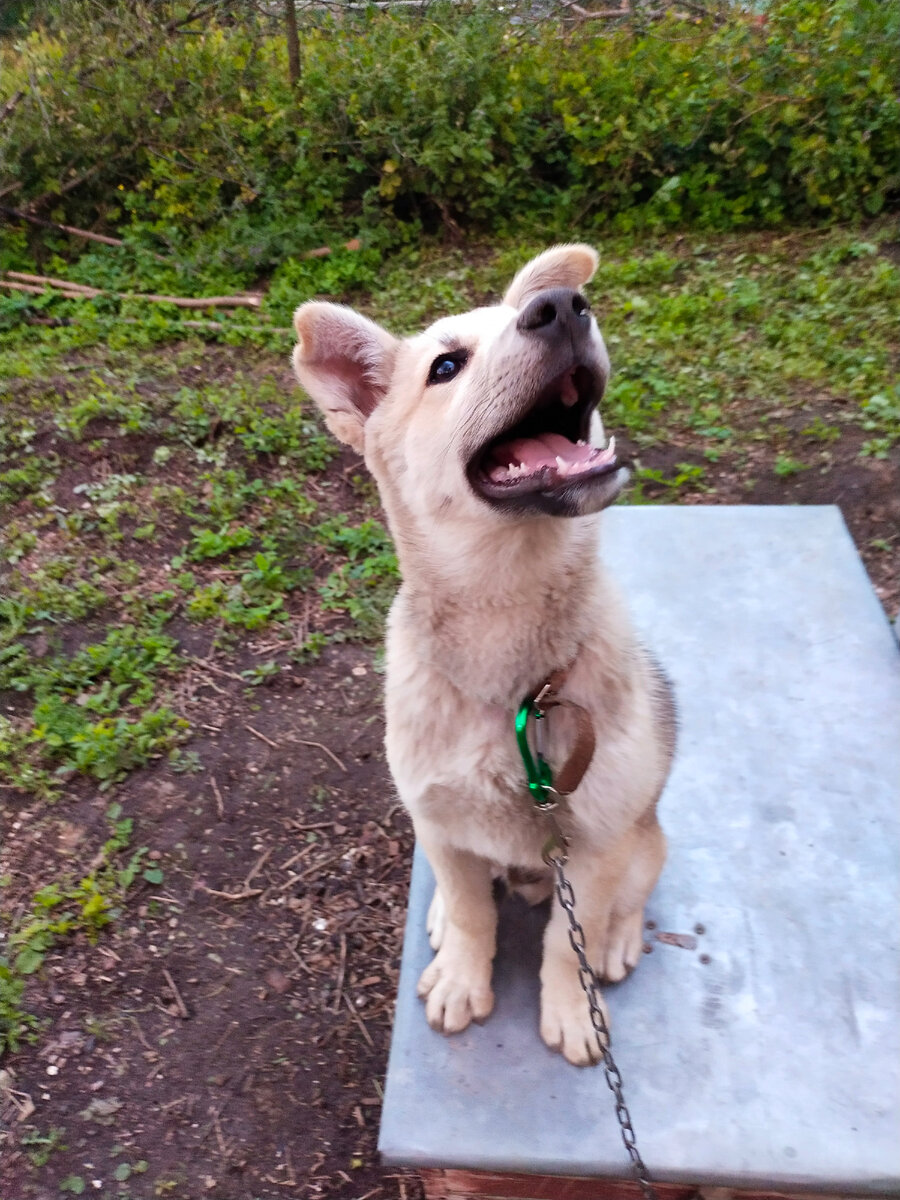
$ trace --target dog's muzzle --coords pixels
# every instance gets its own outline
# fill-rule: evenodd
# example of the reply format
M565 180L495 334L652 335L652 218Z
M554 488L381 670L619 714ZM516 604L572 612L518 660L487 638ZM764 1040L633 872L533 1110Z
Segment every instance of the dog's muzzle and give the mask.
M591 417L605 389L606 371L602 343L585 297L573 289L555 287L534 296L516 318L515 336L526 339L528 352L536 352L544 382L532 396L523 395L522 409L514 421L477 450L466 467L472 489L490 505L522 513L534 511L573 516L595 511L613 502L630 474L616 459L614 438L605 448L588 444Z

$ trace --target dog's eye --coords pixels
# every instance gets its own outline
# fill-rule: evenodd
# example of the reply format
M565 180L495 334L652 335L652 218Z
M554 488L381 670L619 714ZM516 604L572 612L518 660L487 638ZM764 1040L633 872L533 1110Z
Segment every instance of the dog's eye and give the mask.
M441 355L434 360L429 371L428 385L448 382L457 376L467 362L468 354L461 350Z

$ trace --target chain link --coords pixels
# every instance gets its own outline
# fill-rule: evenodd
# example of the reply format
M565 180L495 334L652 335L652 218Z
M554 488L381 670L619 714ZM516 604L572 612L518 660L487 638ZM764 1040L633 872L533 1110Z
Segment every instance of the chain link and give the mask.
M657 1195L650 1181L649 1174L637 1148L636 1136L624 1095L622 1077L611 1052L609 1029L602 1009L599 980L587 959L584 931L575 914L575 897L571 884L565 875L564 866L567 859L564 848L557 843L560 852L545 853L545 860L552 866L556 876L556 891L558 899L568 918L570 943L579 963L579 981L588 1001L591 1019L600 1052L607 1084L615 1099L615 1112L620 1128L623 1143L630 1160L634 1176L646 1200L657 1200Z

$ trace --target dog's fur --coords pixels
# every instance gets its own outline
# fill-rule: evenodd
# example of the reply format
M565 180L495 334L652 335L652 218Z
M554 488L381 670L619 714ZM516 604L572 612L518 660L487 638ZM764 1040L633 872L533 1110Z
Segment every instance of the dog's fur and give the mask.
M545 469L537 482L492 484L484 469L488 448L564 386L577 391L590 415L590 444L605 444L596 408L610 368L601 334L577 291L593 275L598 258L590 247L572 244L547 251L520 270L500 305L437 321L422 334L401 341L348 308L313 301L297 309L294 363L299 380L322 409L332 433L363 454L378 486L398 552L403 580L388 623L386 697L388 758L394 780L438 881L427 924L436 955L418 983L430 1025L449 1034L487 1017L493 1005L491 975L497 922L491 882L500 873L533 903L550 894L549 874L541 856L547 825L529 800L513 730L514 711L554 672L569 667L562 694L590 711L596 734L596 753L582 782L558 813L570 843L569 872L591 962L607 981L621 980L642 955L643 907L665 859L665 841L655 813L674 747L674 714L667 684L633 632L625 611L597 558L597 512L613 500L629 477L617 464L582 480L561 480ZM562 911L555 905L547 927L541 976L541 1032L545 1041L579 1066L597 1060L598 1050ZM550 715L547 759L557 765L568 755L574 734L570 713L558 708Z

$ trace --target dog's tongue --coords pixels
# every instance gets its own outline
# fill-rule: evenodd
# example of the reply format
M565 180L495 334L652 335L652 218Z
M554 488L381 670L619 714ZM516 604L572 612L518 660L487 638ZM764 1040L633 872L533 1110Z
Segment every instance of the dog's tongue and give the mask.
M559 434L547 432L533 438L516 439L508 443L504 443L495 448L493 455L494 462L500 466L523 466L528 474L536 473L544 467L556 467L558 459L568 465L576 465L589 461L594 447L584 444L576 444Z
M548 468L558 480L581 474L615 461L615 439L611 439L605 450L582 442L574 443L560 434L547 432L532 438L519 438L498 445L492 450L488 476L494 483L510 483L532 476L540 476L545 479Z

